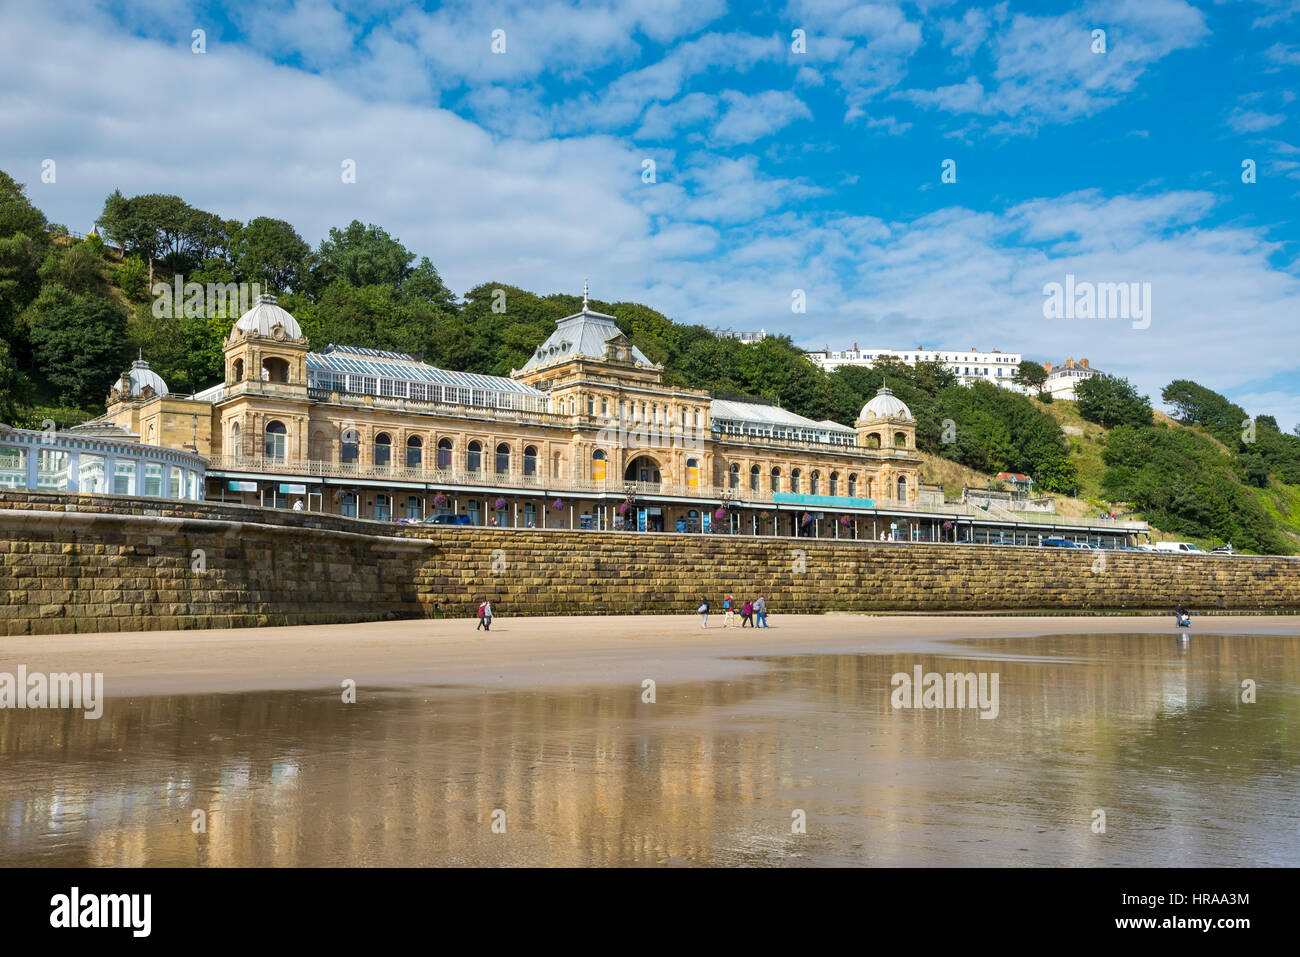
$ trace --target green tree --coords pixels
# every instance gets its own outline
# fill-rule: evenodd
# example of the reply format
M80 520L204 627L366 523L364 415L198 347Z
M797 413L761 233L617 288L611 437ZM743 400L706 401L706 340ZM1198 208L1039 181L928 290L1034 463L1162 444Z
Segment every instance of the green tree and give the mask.
M1086 420L1111 428L1120 425L1150 426L1153 422L1149 397L1140 395L1127 379L1108 375L1096 374L1079 382L1074 389L1078 412Z
M131 256L116 270L113 276L113 281L129 300L141 301L145 298L148 291L146 266L138 256Z
M32 238L45 236L47 224L44 214L29 201L25 193L24 185L17 182L5 172L0 171L0 239L8 238L20 233Z
M68 246L51 248L39 270L39 277L44 285L59 285L71 292L81 295L90 294L101 296L106 295L108 290L104 263L93 247L81 241Z
M1042 364L1028 360L1022 360L1019 364L1016 371L1016 378L1018 382L1034 390L1041 390L1048 378L1048 373Z
M311 252L310 247L290 224L282 220L265 217L258 217L249 221L239 232L232 245L232 259L239 281L260 283L269 291L281 292L302 290L308 280Z
M58 400L84 409L96 409L127 359L126 317L112 301L95 296L79 296L57 285L46 286L26 311L25 316L40 373Z
M0 422L15 424L18 415L20 403L27 398L30 384L26 378L18 369L12 357L8 343L0 338Z
M372 285L400 286L412 273L411 263L416 256L377 225L365 225L354 219L345 229L331 228L328 239L321 241L317 254L314 279L318 287L322 288L338 281L357 287Z

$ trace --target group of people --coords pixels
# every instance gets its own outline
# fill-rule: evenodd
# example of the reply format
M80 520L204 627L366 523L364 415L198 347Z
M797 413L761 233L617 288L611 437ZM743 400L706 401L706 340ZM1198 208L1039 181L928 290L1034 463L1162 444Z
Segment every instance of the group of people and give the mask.
M767 610L765 598L761 596L752 600L746 600L738 607L733 595L727 595L723 602L723 628L732 627L739 617L740 628L747 624L751 627L769 627L767 620ZM702 598L697 610L701 616L702 628L707 628L710 608L707 598Z

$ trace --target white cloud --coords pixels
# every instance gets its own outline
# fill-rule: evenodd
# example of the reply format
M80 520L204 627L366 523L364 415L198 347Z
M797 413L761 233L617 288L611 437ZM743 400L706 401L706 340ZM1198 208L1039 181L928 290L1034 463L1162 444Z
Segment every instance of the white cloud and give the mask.
M726 145L745 144L769 135L800 119L812 119L812 113L796 95L783 91L766 91L752 96L732 89L722 93L722 98L728 107L713 130L712 136L715 142Z
M345 71L315 75L274 63L232 44L210 44L207 56L192 56L187 43L149 41L125 34L92 9L72 23L31 7L8 10L0 43L0 167L16 176L50 218L84 231L109 192L175 192L201 207L232 217L275 216L291 221L311 243L354 218L379 224L437 265L457 292L491 279L545 292L577 288L590 275L602 299L640 300L682 320L790 333L808 344L859 342L995 346L1054 361L1070 354L1131 378L1152 395L1177 374L1226 392L1269 394L1269 378L1290 372L1300 327L1300 289L1294 252L1260 228L1216 224L1216 196L1196 191L1126 195L1071 193L977 211L958 207L895 221L822 212L818 185L797 177L768 176L753 156L733 158L650 150L659 165L658 183L641 183L642 147L606 134L539 139L554 115L535 98L517 113L533 125L485 127L430 103L378 101ZM1042 317L1042 287L1069 272L1087 280L1152 282L1155 305L1151 329L1136 330L1119 320L1050 322ZM669 122L648 110L656 102L714 105L683 92L683 77L708 74L715 39L663 72L641 75L651 89L629 88L581 101L627 125ZM528 83L475 83L476 108L512 117L510 98ZM47 156L59 160L58 184L40 184L38 163ZM842 4L825 13L827 20L870 31ZM1268 146L1279 164L1300 159L1298 148L1276 139ZM790 292L806 289L811 310L803 317L790 313ZM68 64L88 64L112 82L89 82ZM357 184L339 182L344 157L358 162ZM1250 410L1289 415L1295 401ZM716 104L742 110L754 97ZM48 68L32 69L32 50Z
M984 42L988 35L991 22L990 14L978 9L967 9L961 20L942 20L939 25L942 38L942 45L952 49L954 56L965 59L970 57Z
M1014 15L1007 26L990 34L989 43L996 62L991 85L971 76L963 83L931 90L909 89L896 94L921 106L985 116L1002 115L1011 119L999 125L999 132L1028 132L1046 122L1071 122L1104 110L1135 89L1138 80L1153 64L1176 51L1194 46L1209 34L1202 13L1183 0L1095 0L1078 11L1055 16ZM1106 53L1093 53L1092 30L1102 25L1106 31Z
M1265 131L1286 121L1286 116L1281 114L1270 114L1259 111L1238 108L1233 110L1226 120L1227 124L1235 131L1241 133Z

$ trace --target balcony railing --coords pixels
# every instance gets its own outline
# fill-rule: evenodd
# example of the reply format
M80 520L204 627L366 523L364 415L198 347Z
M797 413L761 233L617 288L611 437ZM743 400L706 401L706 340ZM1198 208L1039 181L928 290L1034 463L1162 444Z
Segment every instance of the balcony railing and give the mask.
M773 502L772 490L628 481L610 477L603 479L481 470L331 463L311 460L293 461L257 456L211 455L209 471L231 471L315 477L336 480L416 482L436 487L466 487L551 496L594 494L643 497L654 496L694 499L703 502L728 502L741 507L770 507ZM1128 530L1146 530L1146 522L1102 518L1072 519L1061 516L979 508L955 502L942 504L879 498L874 501L876 510L931 515L938 519L975 520L994 523L1032 523L1036 525L1068 527L1105 527ZM834 507L816 506L813 510L835 512Z

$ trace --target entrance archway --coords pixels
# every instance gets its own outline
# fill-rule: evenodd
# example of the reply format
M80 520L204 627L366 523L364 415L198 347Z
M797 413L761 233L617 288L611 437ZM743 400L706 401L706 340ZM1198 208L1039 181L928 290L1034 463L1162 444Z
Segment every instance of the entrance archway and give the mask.
M629 463L625 471L625 481L632 481L653 484L660 484L662 480L659 464L653 459L648 456L638 456Z

